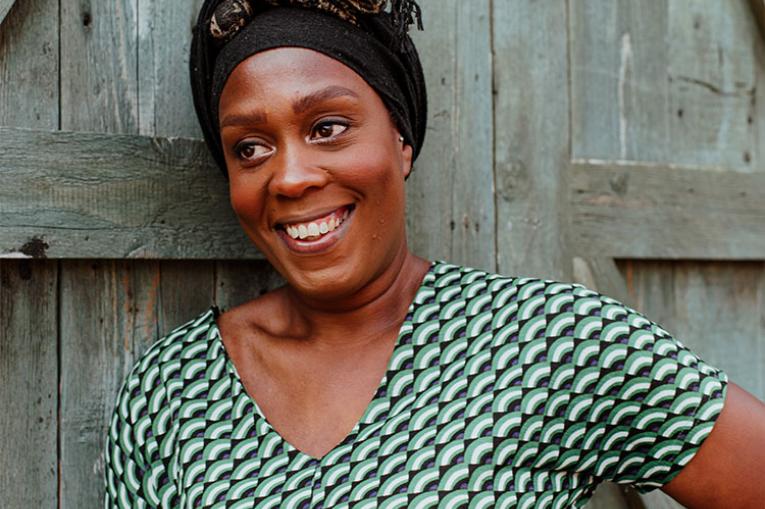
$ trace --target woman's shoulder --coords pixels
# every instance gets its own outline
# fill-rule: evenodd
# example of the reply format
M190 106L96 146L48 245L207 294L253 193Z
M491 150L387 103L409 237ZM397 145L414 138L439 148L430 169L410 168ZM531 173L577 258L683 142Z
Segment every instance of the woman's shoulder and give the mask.
M556 297L560 301L572 302L577 299L581 303L587 300L597 300L604 304L622 305L620 302L577 283L534 277L502 274L482 269L437 260L432 265L430 286L437 291L447 289L454 291L459 290L464 298L496 297L496 305L514 304L519 305L528 301L540 302Z

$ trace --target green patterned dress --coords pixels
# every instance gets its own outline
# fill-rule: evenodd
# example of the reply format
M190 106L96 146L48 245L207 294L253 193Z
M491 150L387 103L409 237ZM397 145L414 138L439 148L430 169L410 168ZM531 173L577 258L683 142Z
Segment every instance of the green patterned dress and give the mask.
M600 481L610 480L648 490L666 484L687 464L709 433L723 405L727 376L706 364L661 328L622 304L577 285L534 279L504 277L441 262L432 263L403 323L385 376L365 413L345 440L320 459L296 450L273 429L246 391L220 340L215 307L153 344L131 371L118 398L105 452L106 507L325 508L583 507Z

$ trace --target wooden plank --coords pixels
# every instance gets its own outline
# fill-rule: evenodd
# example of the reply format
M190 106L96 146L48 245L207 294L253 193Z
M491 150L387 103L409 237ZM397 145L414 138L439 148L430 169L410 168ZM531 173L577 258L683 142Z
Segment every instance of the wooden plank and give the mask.
M195 22L203 0L172 2L164 0L140 0L138 4L138 43L139 115L140 133L148 135L175 136L202 138L194 111L188 74L190 39L190 28Z
M571 280L571 258L567 253L565 238L565 211L570 141L569 132L567 13L565 2L530 2L523 0L493 2L494 79L495 167L497 224L496 233L498 268L501 273Z
M103 444L117 391L134 359L156 335L156 324L159 262L155 261L127 261L111 262L63 261L61 265L61 367L62 373L60 438L61 486L61 508L95 507L101 503L103 490ZM62 2L61 63L61 128L69 130L138 134L137 29L137 0L106 0L97 2ZM146 207L146 200L153 200L151 178L131 191L125 188L110 194L92 177L104 171L105 165L98 163L79 185L90 189L80 207L99 210L94 221L111 221L114 213L130 215L131 201ZM122 151L111 152L93 147L91 158L97 160L113 159L113 172L105 171L113 184L120 181L119 173L130 175L128 167L119 168ZM65 192L58 199L64 202L79 195L75 181L65 180L50 188L49 195ZM146 146L132 146L138 156L152 151ZM139 238L134 247L139 251L144 247ZM61 225L70 224L64 215ZM109 242L107 237L96 242Z
M0 394L0 432L3 437L0 441L0 489L4 507L47 507L55 504L57 499L57 454L56 445L58 390L57 331L56 325L58 268L55 261L25 261L0 261L0 383L4 387Z
M761 42L749 10L743 2L689 2L662 0L650 2L635 2L628 0L597 0L589 2L571 2L572 15L571 36L573 117L573 157L579 159L616 159L658 163L669 162L696 167L723 167L747 172L762 166L758 148L762 138L758 111L762 93L756 85L762 79Z
M0 490L3 507L42 507L55 506L58 498L57 442L59 393L58 389L59 375L57 351L58 264L54 261L0 260L0 381L4 388L0 393L0 472ZM14 3L6 0L0 3L0 124L49 129L58 128L58 0L29 0Z
M618 300L624 304L631 305L631 298L627 290L626 282L613 259L602 257L593 257L586 259L579 257L574 257L573 262L573 277L574 281L589 288L597 291L605 295Z
M571 188L571 212L572 240L579 252L617 258L640 258L722 260L762 260L765 256L765 173L748 174L732 172L691 169L671 165L647 166L618 163L577 161L573 170Z
M572 126L572 153L574 158L621 159L651 161L665 161L667 156L667 141L670 133L666 114L669 97L667 81L667 45L672 38L668 31L667 18L668 0L654 0L650 2L636 2L629 0L596 0L583 2L569 2L570 9Z
M414 251L428 258L444 258L454 262L491 270L495 270L495 213L493 199L492 150L493 140L491 86L492 66L490 12L489 1L427 0L422 2L426 31L413 33L423 64L429 89L429 119L426 143L412 176L407 183L409 240Z
M3 22L13 6L16 0L0 0L0 26Z
M210 164L206 149L202 142L179 139L155 139L150 137L20 130L0 128L0 224L0 253L22 253L29 243L45 246L45 255L54 258L158 258L236 259L261 257L242 232L229 204L226 182Z
M62 261L61 280L61 419L60 423L62 492L61 507L95 507L102 501L103 485L103 443L117 392L134 360L156 336L156 307L159 277L157 263L132 261Z
M61 128L67 130L87 130L101 132L136 133L138 125L138 95L136 38L137 18L137 0L105 0L96 2L61 2L61 9L61 103L62 119Z
M58 104L58 4L58 0L26 0L14 6L12 19L5 20L0 31L0 104L0 125L46 129L56 129L59 123ZM29 153L31 147L25 147Z
M757 27L745 2L682 2L674 1L669 3L667 18L669 28L667 76L670 98L665 114L669 123L668 150L665 160L695 166L719 167L746 172L765 168L765 161L758 160L758 130L762 129L763 119L757 116L757 102L764 99L762 90L758 90L763 68L757 43L761 43ZM652 129L648 123L644 128Z
M634 296L637 308L662 326L709 362L725 370L731 379L761 399L765 398L765 372L761 369L765 362L765 265L761 262L738 262L734 263L708 262L626 261L619 263L625 273L630 293Z

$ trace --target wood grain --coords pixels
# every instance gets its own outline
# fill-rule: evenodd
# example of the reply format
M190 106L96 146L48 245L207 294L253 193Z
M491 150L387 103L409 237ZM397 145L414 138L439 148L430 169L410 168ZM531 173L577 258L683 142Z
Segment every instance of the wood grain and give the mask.
M58 428L59 384L57 311L59 302L57 294L59 271L57 261L0 260L0 385L0 467L0 505L11 508L56 506L58 498L57 436ZM0 125L8 124L43 129L56 129L59 123L58 110L58 0L25 0L15 4L12 11L7 10L13 2L0 1ZM9 11L12 15L1 21Z
M58 394L57 329L57 285L58 269L56 261L0 261L0 379L3 389L0 393L0 432L0 490L3 506L11 508L34 507L47 507L55 504L57 497L57 416Z
M159 261L63 261L61 265L61 361L62 377L60 430L61 508L95 507L101 504L103 489L103 446L117 391L135 358L155 338L156 326ZM137 25L137 0L105 0L97 2L61 2L61 128L66 130L91 131L113 134L138 134ZM121 215L127 219L143 198L152 199L152 182L147 181L130 191L124 187L109 194L97 181L100 175L110 175L109 180L120 188L119 181L134 176L121 160L129 154L139 158L152 152L148 145L131 147L128 142L125 153L92 146L85 158L97 162L88 174L55 183L46 193L60 203L69 203L83 189L81 205L87 212L67 211L70 216L92 215L90 220L104 224ZM131 240L123 233L98 242L121 244L129 250ZM91 242L88 233L68 231L67 236L83 243ZM139 252L144 246L139 238L133 252ZM62 158L57 163L64 168L69 163ZM88 257L104 257L93 253Z
M531 2L519 0L493 2L494 80L495 166L497 227L496 232L498 268L502 273L567 280L571 278L571 257L566 253L564 205L568 183L569 137L567 11L565 2Z
M223 259L260 258L259 254L242 232L229 204L226 182L211 165L203 143L197 141L124 135L33 131L0 128L0 229L0 253L25 252L24 246L31 243L45 246L44 255L53 258L153 258Z
M763 166L759 148L762 117L757 115L762 97L761 87L756 86L762 79L761 51L763 47L750 11L743 2L657 0L650 2L633 2L629 0L597 0L588 2L571 2L573 129L573 156L579 159L626 160L661 163L671 161L676 164L705 167L723 167L745 172Z
M493 136L491 82L492 70L490 1L428 0L422 2L427 26L424 32L412 32L427 76L429 109L428 128L424 149L407 184L408 204L408 227L410 243L415 252L429 259L438 258L490 270L495 270L495 212L493 198L492 152Z
M572 238L578 251L607 257L718 260L761 260L765 255L765 173L748 174L735 172L698 170L672 166L625 165L621 163L577 162L572 174L571 193Z

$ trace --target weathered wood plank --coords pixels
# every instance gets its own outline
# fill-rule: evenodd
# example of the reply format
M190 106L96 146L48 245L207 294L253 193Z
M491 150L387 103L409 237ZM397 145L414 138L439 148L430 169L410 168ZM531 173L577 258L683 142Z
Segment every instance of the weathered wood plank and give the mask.
M669 129L666 112L669 96L667 81L667 46L672 38L668 35L667 18L668 0L656 0L649 2L636 2L628 0L596 0L583 2L569 2L570 8L572 127L572 155L577 158L618 159L636 159L652 161L665 161Z
M429 121L425 147L407 184L409 237L413 251L428 258L445 258L455 262L491 270L495 269L495 213L493 199L492 150L493 141L491 85L492 67L489 1L427 0L422 2L426 31L413 33L423 64L429 89Z
M12 19L7 19L0 29L0 125L46 129L56 129L59 125L58 102L59 95L58 90L58 0L25 0L14 6ZM31 151L31 147L26 147L27 152Z
M570 157L568 86L567 13L566 2L533 2L513 0L493 3L494 79L495 167L497 224L496 233L498 268L501 273L569 280L571 275L571 257L566 253L564 211L568 176L566 171Z
M179 139L154 139L148 137L0 129L0 226L0 254L29 251L22 246L31 244L45 247L45 256L61 258L169 258L225 259L258 258L259 254L242 232L229 204L226 182L210 164L206 149L201 142Z
M761 262L681 262L659 261L626 261L620 263L637 308L662 326L709 362L725 370L731 379L761 399L765 398L765 373L762 368L765 363L765 265Z
M62 336L61 355L61 508L97 507L101 502L103 490L103 445L117 392L137 355L144 350L156 334L156 307L159 281L158 264L141 261L62 261L61 280L61 317L60 327Z
M646 166L599 162L577 162L572 173L571 194L572 241L576 243L577 252L617 258L642 258L720 260L762 260L765 256L765 173L746 174L735 172L697 170L671 166Z
M138 35L139 121L141 134L165 136L180 136L201 139L201 135L194 112L188 74L188 67L191 29L203 0L172 2L164 0L138 0Z
M58 268L56 261L0 261L0 383L4 389L0 391L0 488L3 506L10 508L55 506L57 498L57 482L58 474L56 445L58 392L57 331L56 325Z
M13 6L16 0L0 0L0 26L3 22Z
M744 2L721 2L711 1L693 2L671 1L667 15L669 32L667 76L670 96L669 106L665 111L669 123L668 150L665 161L696 166L714 166L746 172L765 167L765 162L757 159L758 131L765 120L756 116L757 101L763 99L762 90L758 91L758 70L762 70L762 60L758 58L757 45L761 41L750 11ZM652 129L648 123L644 128Z
M113 132L136 133L138 125L138 96L136 32L137 22L137 0L105 0L94 2L61 2L61 92L62 130L88 130L100 132Z
M64 261L61 265L61 367L62 371L60 453L62 497L59 505L64 508L95 507L101 503L103 490L103 445L116 394L132 361L155 336L160 263L128 261L97 263ZM111 133L138 134L137 28L137 0L106 0L97 2L62 2L61 63L62 129ZM71 200L79 188L85 187L84 208L98 211L92 219L108 223L118 213L130 218L130 211L153 199L151 179L130 191L124 188L109 195L92 177L104 171L104 165L100 163L81 179L65 180L47 191L61 202ZM105 171L115 183L129 174L129 169L114 159L113 172ZM121 157L125 152L104 152L94 146L90 158L101 160ZM147 148L132 146L139 158L152 152ZM133 248L144 248L140 241ZM98 242L110 242L106 237Z
M762 166L758 148L761 139L757 108L762 66L757 51L762 47L752 15L744 2L718 2L711 0L692 2L669 0L647 2L597 0L589 2L572 2L572 39L573 157L583 159L617 159L659 163L671 161L677 164L705 167L723 167L745 172Z
M55 506L58 498L57 421L59 371L57 353L58 264L54 261L0 260L0 384L0 409L0 505L11 508ZM58 128L58 0L27 0L15 2L0 1L0 124L49 129Z

